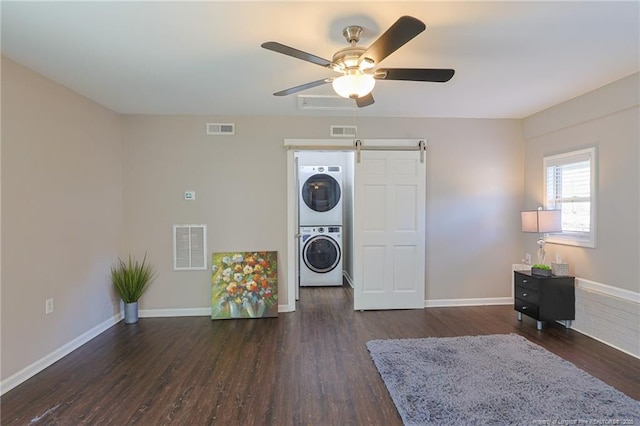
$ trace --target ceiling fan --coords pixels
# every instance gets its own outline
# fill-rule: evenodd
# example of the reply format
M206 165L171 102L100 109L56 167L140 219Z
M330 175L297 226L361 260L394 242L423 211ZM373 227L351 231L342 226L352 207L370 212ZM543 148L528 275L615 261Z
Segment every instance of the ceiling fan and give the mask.
M411 16L402 16L368 48L362 47L357 45L363 30L361 26L349 26L344 29L343 34L350 46L337 51L331 61L291 47L272 41L263 43L261 47L331 69L343 75L336 77L330 77L297 86L274 93L275 96L284 96L325 84L331 83L337 94L343 97L354 99L358 107L364 107L374 103L374 99L371 93L375 85L376 80L393 80L439 82L448 82L456 72L452 69L380 68L376 68L381 61L426 29L425 23Z

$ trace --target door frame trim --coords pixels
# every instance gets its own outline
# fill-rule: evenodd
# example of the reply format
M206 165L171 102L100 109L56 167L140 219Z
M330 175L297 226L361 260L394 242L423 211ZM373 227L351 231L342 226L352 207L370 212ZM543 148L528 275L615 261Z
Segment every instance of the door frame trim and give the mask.
M284 139L284 147L287 151L287 237L286 270L287 300L286 311L280 312L292 312L296 310L296 291L298 286L296 262L296 256L298 256L298 220L295 206L298 198L297 176L295 156L295 151L357 151L356 142L361 141L359 149L368 149L379 150L383 149L396 150L414 149L425 151L427 144L425 138L415 138L409 139L399 138L397 139L346 139L342 140L330 139ZM286 305L280 305L281 308Z

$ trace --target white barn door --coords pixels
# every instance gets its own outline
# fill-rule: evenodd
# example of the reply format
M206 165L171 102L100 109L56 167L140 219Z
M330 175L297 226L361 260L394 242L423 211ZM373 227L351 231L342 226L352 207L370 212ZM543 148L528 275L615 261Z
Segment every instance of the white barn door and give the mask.
M426 167L419 151L369 151L363 150L355 167L354 234L354 306L356 310L424 308L425 294L425 205Z

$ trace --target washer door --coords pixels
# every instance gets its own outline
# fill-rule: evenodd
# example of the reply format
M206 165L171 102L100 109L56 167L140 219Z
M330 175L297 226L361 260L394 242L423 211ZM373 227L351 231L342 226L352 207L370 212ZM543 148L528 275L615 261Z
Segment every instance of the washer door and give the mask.
M323 235L319 235L313 237L306 242L303 249L303 259L306 266L312 271L318 273L326 273L332 271L338 264L340 260L341 254L340 248L335 240L329 237Z
M317 212L326 212L334 208L340 200L341 192L339 183L332 176L325 174L316 174L309 177L305 182L301 190L301 194L305 204L311 209Z

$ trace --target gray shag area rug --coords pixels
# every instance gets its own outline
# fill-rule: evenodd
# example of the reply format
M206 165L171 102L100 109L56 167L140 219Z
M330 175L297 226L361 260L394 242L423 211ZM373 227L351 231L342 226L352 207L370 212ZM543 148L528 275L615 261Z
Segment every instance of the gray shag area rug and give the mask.
M468 424L497 425L521 424L590 425L640 425L640 402L627 396L545 349L516 334L498 335L368 341L367 347L405 425L464 425Z

